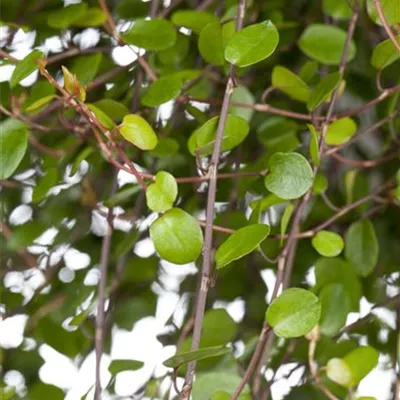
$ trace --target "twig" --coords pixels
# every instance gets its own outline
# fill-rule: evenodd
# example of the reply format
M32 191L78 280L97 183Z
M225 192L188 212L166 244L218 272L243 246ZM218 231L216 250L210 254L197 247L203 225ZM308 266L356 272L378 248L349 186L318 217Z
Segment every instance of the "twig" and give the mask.
M374 3L380 20L388 36L398 51L400 52L400 45L392 31L382 8L381 0L374 0Z
M379 158L372 160L354 160L344 157L337 153L333 153L332 156L340 162L344 164L348 165L352 167L364 169L374 167L392 160L400 156L400 150L397 150Z

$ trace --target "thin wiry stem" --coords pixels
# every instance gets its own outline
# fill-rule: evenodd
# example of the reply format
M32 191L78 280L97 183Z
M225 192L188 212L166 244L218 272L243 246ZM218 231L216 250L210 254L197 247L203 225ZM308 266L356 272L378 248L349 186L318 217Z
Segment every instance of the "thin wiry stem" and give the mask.
M388 36L395 47L400 53L400 44L392 31L384 13L381 2L381 0L374 0L374 3L380 20Z

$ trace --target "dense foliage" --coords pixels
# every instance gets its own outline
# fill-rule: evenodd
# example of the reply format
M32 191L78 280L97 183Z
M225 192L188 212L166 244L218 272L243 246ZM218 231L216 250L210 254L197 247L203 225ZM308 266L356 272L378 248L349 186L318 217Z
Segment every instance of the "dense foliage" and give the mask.
M115 384L120 376L142 369L146 359L113 358L116 332L133 330L143 318L154 317L163 306L171 309L157 338L172 356L164 356L162 374L155 370L137 393L127 388L132 395L158 399L173 397L196 400L271 399L271 388L282 376L282 369L301 372L296 386L288 388L285 399L373 399L356 391L360 382L377 367L391 372L391 385L381 390L395 400L400 397L400 228L399 116L400 0L223 0L122 1L1 0L1 69L12 73L1 84L0 155L1 247L1 399L63 399L68 392L43 380L41 350L46 344L71 360L78 368L95 352L95 361L84 398L123 399ZM10 321L23 316L23 334L18 338ZM178 301L171 308L161 294L173 291ZM18 371L21 378L16 386L10 377ZM101 369L108 369L110 379L101 378ZM241 305L242 312L232 312L231 304ZM126 346L141 347L140 340Z

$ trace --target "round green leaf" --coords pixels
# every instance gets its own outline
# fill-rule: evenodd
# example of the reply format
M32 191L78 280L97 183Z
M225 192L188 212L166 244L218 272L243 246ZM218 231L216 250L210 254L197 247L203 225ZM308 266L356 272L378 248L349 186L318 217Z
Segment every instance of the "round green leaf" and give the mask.
M216 16L208 12L200 11L183 10L181 11L177 11L173 13L171 18L172 22L176 25L186 27L184 28L191 29L195 34L200 34L203 28L205 28L208 24L218 22L218 20Z
M10 87L13 88L21 81L39 68L36 62L39 58L44 58L44 54L38 50L34 50L23 59L17 63L10 80Z
M343 30L334 26L319 24L314 24L307 27L303 33L299 41L299 46L302 52L311 58L326 65L339 65L341 60L342 55L347 36L347 33ZM356 52L355 42L351 41L348 54L347 61L351 61L355 56Z
M340 385L345 386L349 386L351 379L351 372L346 362L339 358L333 358L328 361L326 371L328 378Z
M312 244L316 251L323 256L328 257L335 257L340 254L344 246L344 242L341 236L337 233L324 230L322 230L315 235L312 239Z
M336 88L340 81L340 75L338 71L333 73L329 74L322 79L312 91L310 95L309 99L307 103L307 107L309 111L312 111L325 101L331 94L335 88Z
M67 28L75 22L84 16L87 10L88 6L87 4L82 2L83 3L73 4L58 9L49 13L47 17L47 24L51 27L57 29L63 29Z
M353 13L346 0L323 0L323 12L333 18L340 19L347 19L351 17Z
M370 220L366 219L353 223L348 229L345 240L346 244L345 253L346 257L353 265L357 274L364 277L369 275L372 272L378 261L379 249L378 243L374 228Z
M398 0L380 0L383 12L387 21L389 25L394 25L400 23L400 8ZM383 25L381 20L378 15L374 2L374 0L367 0L367 12L369 16L375 23L379 25Z
M148 187L146 191L146 198L148 207L152 210L156 212L164 212L171 208L173 204L176 199L178 192L178 187L175 179L169 172L161 171L157 173L155 178L155 182Z
M312 330L319 320L321 311L321 305L319 300L312 292L299 288L293 288L283 291L281 295L272 302L268 308L266 314L266 319L269 325L273 328L276 335L285 338L300 337Z
M142 368L144 364L142 361L123 359L119 359L117 360L113 360L110 364L108 368L109 371L113 376L120 372L127 371L134 371Z
M121 36L128 43L147 50L163 50L173 46L176 40L176 31L170 22L164 19L154 19L150 20L138 19L130 29Z
M269 170L269 174L266 176L265 181L266 188L271 192L280 197L287 200L299 198L303 195L312 187L314 176L310 165L304 157L297 153L275 153L268 162Z
M85 27L98 26L102 24L106 21L106 16L104 12L100 8L96 7L90 7L92 8L88 8L83 16L73 21L73 25Z
M383 69L387 67L396 61L400 58L400 53L398 49L394 45L391 39L387 39L376 46L373 51L371 59L371 64L377 69ZM400 34L395 38L400 45Z
M344 117L333 122L328 126L327 132L325 140L326 144L331 145L339 145L345 143L353 136L357 129L357 126L353 119L348 117Z
M157 56L162 63L166 65L175 66L181 63L185 59L188 54L189 50L189 43L190 45L189 37L183 34L178 32L176 41L173 47L157 52Z
M105 128L109 129L113 129L115 126L115 124L109 116L102 110L93 104L88 103L87 105L89 109L93 112L98 120Z
M317 173L314 180L313 187L313 194L321 194L325 192L327 190L328 186L328 181L325 175L321 174L322 173Z
M133 114L129 114L124 117L121 125L119 126L119 130L123 137L137 147L143 150L151 150L155 148L158 142L158 139L154 131L147 121L142 118L141 116Z
M251 105L255 103L254 97L250 91L244 86L238 86L233 90L231 98L231 103L239 103ZM233 104L229 109L229 113L237 116L242 118L249 123L254 113L254 109L241 107L235 107Z
M173 208L157 219L150 227L150 236L160 257L174 264L185 264L195 261L199 256L201 252L203 244L203 235L200 227L196 219L184 211L178 208Z
M219 117L214 117L193 132L188 141L188 149L192 155L196 155L197 151L200 151L200 154L204 156L212 154ZM221 151L227 151L239 145L246 137L249 131L249 125L244 119L233 115L228 115L225 126L221 148Z
M173 74L171 75L162 77L153 82L148 89L141 99L141 103L146 106L151 107L156 107L164 103L177 97L180 93L183 86L183 80L179 74Z
M302 102L307 102L310 95L310 91L306 83L298 76L288 69L281 66L275 66L272 72L272 85L293 99Z
M0 179L8 179L13 174L24 157L28 144L28 127L21 121L14 119L8 119L0 123Z
M217 250L215 254L215 259L218 270L228 265L235 260L239 259L255 250L259 245L268 235L270 231L270 226L263 224L254 224L241 228L231 235Z
M254 64L263 60L270 56L275 50L279 41L279 34L274 24L270 21L264 21L264 22L248 26L240 31L235 33L230 39L225 50L225 59L229 62L240 67L245 67Z
M221 24L218 22L208 24L200 33L198 44L199 51L202 56L204 60L211 64L216 65L224 65L225 61L224 56L224 50Z

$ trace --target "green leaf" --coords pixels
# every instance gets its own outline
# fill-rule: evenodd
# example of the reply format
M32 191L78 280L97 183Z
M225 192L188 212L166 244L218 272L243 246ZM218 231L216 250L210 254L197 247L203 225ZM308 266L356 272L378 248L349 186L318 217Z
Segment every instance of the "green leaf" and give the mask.
M170 22L164 19L154 19L150 20L138 19L130 29L121 36L128 43L147 50L163 50L173 46L176 40L176 31Z
M175 44L167 49L158 52L157 56L162 63L166 65L173 66L179 65L187 57L189 50L189 46L190 42L188 36L178 32L177 37Z
M303 336L311 330L312 330L319 320L321 311L321 305L319 300L312 292L298 288L291 288L282 292L282 294L271 303L266 312L266 319L269 325L273 328L276 335L283 338L299 337Z
M342 55L347 36L347 32L333 25L313 24L307 27L300 38L299 45L301 51L309 57L325 65L339 65L341 60ZM353 39L350 43L349 49L347 57L347 63L353 60L356 54L356 47Z
M106 16L102 10L100 8L96 7L90 7L92 8L88 8L83 16L73 21L73 25L77 26L86 27L99 26L103 24L106 20Z
M183 82L181 76L177 74L171 74L171 75L162 77L153 82L142 97L141 102L144 105L150 107L156 107L164 103L177 97L180 93L183 86Z
M374 49L372 54L371 61L372 66L378 69L383 69L387 67L396 61L400 58L400 53L393 43L391 39L386 39L377 45ZM400 34L395 38L400 45Z
M125 371L133 371L141 369L144 365L145 364L141 361L124 359L118 359L112 361L109 366L108 369L111 374L111 375L115 376L117 373Z
M146 198L148 207L153 211L158 212L164 212L170 209L175 201L178 193L178 187L175 178L167 172L161 171L157 173L155 178L155 182L148 187L146 191Z
M239 259L255 250L259 245L268 235L270 231L270 226L263 224L255 224L253 225L245 226L234 233L218 248L215 254L215 259L218 270L228 265L232 262Z
M214 117L201 126L193 132L188 141L188 149L192 155L196 155L198 150L204 156L212 154L219 117ZM221 152L230 150L240 144L246 137L248 135L249 129L248 123L242 118L232 115L228 115L226 122L221 148Z
M37 238L48 228L45 224L35 221L31 221L22 225L18 225L18 226L14 228L11 238L8 240L7 245L11 250L16 250L24 248L32 244L36 238Z
M119 127L119 131L123 137L137 147L143 150L153 150L156 146L158 142L158 139L152 127L141 116L133 114L129 114L124 117L122 123Z
M279 34L274 24L270 21L265 21L261 23L251 25L234 34L230 39L225 50L225 59L229 62L240 67L245 67L254 64L263 60L270 56L275 50L279 41Z
M340 81L340 72L334 72L325 76L312 91L309 99L307 103L307 107L309 111L313 111L315 109L327 99L338 85Z
M188 29L191 29L195 34L200 34L203 28L205 28L208 24L218 22L218 19L213 14L203 11L199 11L183 10L181 11L177 11L172 14L171 20L175 25L182 26Z
M345 253L346 257L353 265L357 274L364 277L368 276L372 272L378 261L379 250L378 243L374 228L370 220L367 219L359 221L352 224L349 228L346 235L346 244Z
M108 115L112 120L121 121L125 115L129 114L129 111L127 107L123 104L112 99L102 99L94 103L94 105Z
M196 361L208 358L224 355L230 353L231 349L224 346L215 346L213 347L209 347L200 349L193 351L186 352L178 354L164 361L163 365L167 367L176 369L183 365L188 363L192 361Z
M39 202L45 198L49 190L56 185L59 179L59 174L57 168L50 168L46 173L38 182L36 186L34 187L32 195L32 202L35 203Z
M381 0L381 4L383 12L387 21L389 25L394 25L400 23L400 8L398 0ZM373 0L367 0L367 12L369 16L375 23L379 25L383 25L379 17Z
M323 0L323 12L333 18L340 19L349 19L352 15L353 13L346 0Z
M173 208L157 219L150 227L150 236L161 258L175 264L186 264L195 261L199 256L201 252L203 244L203 235L200 227L196 219L184 211L178 208Z
M311 134L309 145L309 150L312 161L315 166L319 166L320 162L319 149L319 142L317 133L313 125L309 124L307 124L307 126Z
M0 123L0 179L8 179L15 171L18 167L24 156L28 145L28 127L21 121L14 119L7 119Z
M351 372L346 362L339 358L333 358L328 361L326 368L326 371L328 378L340 385L347 387L350 385L351 379Z
M313 194L321 194L325 192L327 190L328 186L328 181L324 174L318 173L317 174L315 177L313 187Z
M311 167L305 158L301 155L297 153L275 153L268 162L269 172L265 179L266 188L271 192L280 197L287 200L299 198L303 195L312 187L314 176Z
M103 55L100 53L93 53L95 54L84 55L75 57L70 67L70 72L76 76L80 83L85 85L89 83L94 79L98 72Z
M291 217L294 210L294 206L292 204L288 204L285 209L282 216L280 226L280 233L282 237L286 232L287 228L287 227ZM281 247L284 241L283 236L280 240Z
M298 128L297 123L293 121L282 117L274 116L267 119L257 130L257 135L262 142L268 147L275 147L286 138L293 139L298 141L296 134Z
M54 98L57 97L54 95L50 95L43 97L34 102L25 109L28 112L36 110L36 109L41 107L49 102Z
M248 105L254 105L255 101L254 97L250 91L244 86L238 86L233 90L231 98L231 104L235 103L240 103ZM236 107L232 104L229 109L229 113L242 118L249 123L254 113L254 109L241 107Z
M93 112L99 122L107 129L112 130L116 125L110 117L103 111L93 104L88 103L87 105L89 109Z
M118 192L105 201L104 204L107 207L114 207L130 200L132 200L133 196L141 191L141 189L140 185L136 184L132 186L131 185L127 186L125 186Z
M357 129L357 126L353 119L348 117L344 117L337 120L328 125L327 133L325 140L326 144L331 145L339 145L345 143L353 136Z
M130 19L143 18L148 15L149 6L141 0L122 0L115 4L117 5L116 9L117 13L121 18L126 19Z
M299 76L304 82L309 83L316 75L318 71L318 63L314 60L310 60L306 62L305 62L303 66L301 68L299 72Z
M84 2L76 4L72 4L60 9L50 12L47 18L47 24L51 27L57 29L63 29L67 28L71 25L76 21L77 21L83 17L87 11L88 5Z
M34 50L23 59L17 63L10 80L10 87L13 88L18 85L21 81L39 68L36 62L39 58L44 58L44 54L38 50Z
M272 85L293 99L302 102L307 102L310 95L310 91L306 83L298 76L288 69L279 65L275 66L272 72Z
M222 25L218 22L213 22L204 27L201 32L199 37L198 46L199 51L204 60L213 65L221 66L225 64L224 51L224 46L222 32Z
M320 293L321 307L320 330L322 334L329 336L333 336L337 334L341 328L345 325L348 313L351 311L351 299L344 286L338 283L333 283L325 286Z
M158 142L157 146L156 147L151 153L152 156L159 157L167 157L172 156L178 152L179 150L179 143L174 139L165 137L161 137Z
M312 239L312 244L316 251L321 255L327 257L335 257L339 255L342 251L344 246L344 242L342 238L339 234L330 231L322 230L317 233Z

